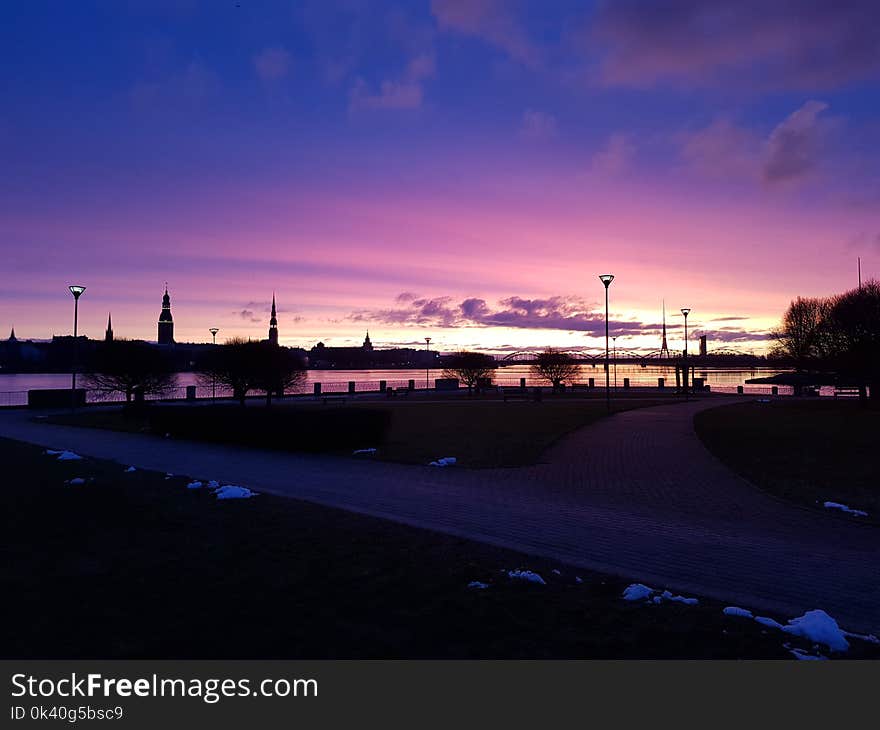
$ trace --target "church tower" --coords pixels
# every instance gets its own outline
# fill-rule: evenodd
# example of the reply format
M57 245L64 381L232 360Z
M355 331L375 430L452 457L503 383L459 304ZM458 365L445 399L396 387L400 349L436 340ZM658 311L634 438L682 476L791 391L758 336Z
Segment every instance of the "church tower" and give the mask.
M268 338L269 343L278 346L278 330L276 308L275 296L273 292Z
M369 332L367 330L365 339L363 343L363 350L370 352L373 350L373 346L369 336Z
M14 325L11 330L11 333L9 339L8 337L8 342L12 343L17 342L17 340L14 329Z
M158 322L158 344L169 345L174 343L173 332L174 327L168 290L166 282L164 297L163 295L162 308Z
M108 312L108 320L107 327L105 333L105 342L112 342L114 338L113 329L112 330L111 316Z

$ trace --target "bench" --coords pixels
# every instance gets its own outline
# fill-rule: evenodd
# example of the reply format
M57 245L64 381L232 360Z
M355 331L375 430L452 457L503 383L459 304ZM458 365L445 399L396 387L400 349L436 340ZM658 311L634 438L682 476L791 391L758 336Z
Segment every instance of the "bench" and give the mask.
M833 394L835 398L839 397L860 397L860 389L857 387L835 387Z
M515 400L528 401L532 399L532 396L529 391L521 388L499 388L504 402L511 400Z
M345 395L329 395L322 397L323 406L329 403L337 403L342 404L346 402L347 398Z

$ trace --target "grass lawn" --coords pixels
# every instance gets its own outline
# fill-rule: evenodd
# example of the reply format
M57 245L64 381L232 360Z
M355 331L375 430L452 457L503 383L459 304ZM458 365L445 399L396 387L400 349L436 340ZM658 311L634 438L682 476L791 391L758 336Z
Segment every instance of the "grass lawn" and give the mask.
M2 492L6 554L2 564L5 619L0 637L3 658L461 658L535 657L792 658L784 644L809 650L809 643L743 618L722 615L723 604L702 599L699 605L630 603L620 599L627 582L476 543L288 499L260 495L248 500L219 501L206 489L186 489L187 479L143 471L125 473L123 464L89 459L59 462L37 447L0 439L5 486ZM853 639L847 658L880 657L878 647ZM546 586L508 578L511 569L530 569L545 577ZM88 480L79 486L63 483L76 476ZM485 581L487 589L468 588L470 581Z
M833 400L779 400L767 403L753 402L725 406L701 412L695 417L695 427L704 444L727 465L757 485L778 496L815 507L826 501L838 502L868 512L871 520L880 520L880 472L877 467L877 450L880 443L880 411L863 409L855 401Z
M567 433L607 415L604 399L547 398L541 403L512 401L506 403L499 399L457 397L446 400L397 400L393 402L377 400L352 401L344 406L327 406L311 402L284 402L273 405L273 410L288 413L291 419L308 419L311 414L352 409L387 410L391 415L391 425L382 443L364 442L361 447L378 449L377 458L412 463L426 463L439 457L454 456L461 466L474 467L518 466L537 462L547 447ZM52 416L51 421L64 424L138 432L150 431L146 418L124 418L120 409L85 409L81 413ZM677 401L673 399L622 397L615 401L613 409L619 411ZM206 418L210 419L211 405L199 405ZM325 450L332 453L338 446L330 440ZM263 408L253 403L248 410ZM291 442L290 449L297 449L297 443ZM227 410L238 406L219 406ZM351 454L351 449L340 454Z

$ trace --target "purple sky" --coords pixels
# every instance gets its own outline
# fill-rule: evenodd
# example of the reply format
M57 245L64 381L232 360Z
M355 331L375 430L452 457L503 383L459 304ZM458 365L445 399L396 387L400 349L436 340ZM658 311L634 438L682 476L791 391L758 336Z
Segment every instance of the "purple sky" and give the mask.
M665 298L671 346L680 348L680 306L692 307L691 332L708 334L711 346L758 351L791 297L834 293L856 285L856 258L861 255L863 276L878 275L880 239L880 5L862 0L819 1L689 0L542 3L493 0L256 2L216 0L52 3L37 0L8 7L0 33L0 237L7 275L0 297L0 327L34 339L71 332L70 282L87 285L79 313L82 332L100 338L111 310L117 336L153 339L165 280L169 282L178 340L207 341L211 325L225 335L264 337L272 292L277 292L281 341L291 345L360 343L367 328L377 346L433 340L439 348L597 347L605 324L600 273L611 271L611 323L622 347L658 347L661 301Z

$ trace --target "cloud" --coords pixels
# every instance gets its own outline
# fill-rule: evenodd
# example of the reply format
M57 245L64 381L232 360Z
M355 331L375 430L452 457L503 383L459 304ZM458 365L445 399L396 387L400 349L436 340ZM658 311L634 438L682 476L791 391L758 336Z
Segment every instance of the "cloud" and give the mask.
M247 309L243 309L243 310L232 312L237 316L243 320L254 323L257 323L263 321L263 318L257 316L253 310Z
M510 57L528 67L539 67L542 62L542 52L528 37L523 26L513 14L510 3L505 0L432 0L431 9L440 29L480 38L507 53Z
M280 47L269 47L262 51L253 58L253 63L256 74L263 82L271 82L279 80L287 76L289 72L291 59L290 54L284 49Z
M363 78L358 78L349 92L349 110L412 109L420 108L423 100L423 81L433 75L435 70L435 63L433 55L425 53L412 58L409 62L401 78L382 80L378 92L373 92Z
M586 301L577 297L558 296L532 299L515 296L502 299L493 308L482 298L467 298L456 304L450 296L411 299L408 292L397 297L396 302L404 306L392 309L364 310L353 312L348 319L360 322L377 322L385 324L408 324L455 328L466 327L503 327L533 329L552 329L604 335L604 313L592 310ZM617 334L640 334L643 326L637 322L617 321L610 324Z
M194 59L183 68L156 80L138 82L131 88L129 96L134 107L140 111L163 111L184 109L193 110L200 108L217 95L220 89L220 81L216 74L198 59Z
M638 0L606 0L600 4L582 40L583 48L589 55L599 51L600 76L606 84L644 86L673 81L705 86L721 81L742 86L813 89L833 89L870 77L880 71L880 5L874 0L837 0L833 2L793 0L669 0L649 3Z
M597 174L610 176L618 175L628 170L636 152L636 147L628 135L621 133L615 133L610 136L602 149L594 155L591 164L591 168Z
M827 157L830 132L837 123L835 119L822 115L829 105L810 99L776 126L765 139L755 130L738 126L727 118L716 119L704 128L678 135L681 157L694 172L710 177L760 181L772 185L792 182L808 178L820 168Z
M530 139L549 139L555 137L557 133L557 119L552 115L538 110L527 109L523 114L520 130L520 135L525 138Z
M794 112L774 129L767 142L765 159L762 172L765 180L769 182L788 181L805 177L814 171L820 160L827 127L818 116L829 107L826 103L810 100Z
M690 168L709 177L730 178L755 178L758 171L762 142L758 134L750 130L737 126L730 119L720 118L710 123L707 127L680 136L681 152L683 158Z

